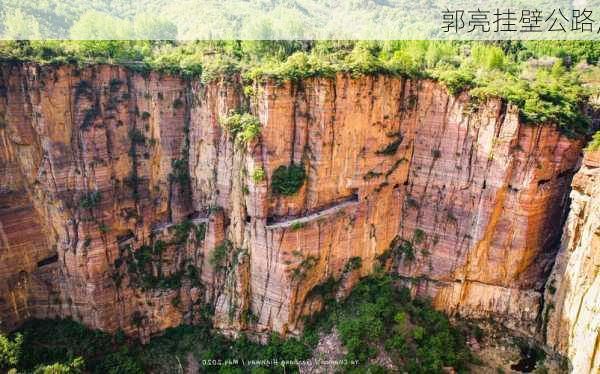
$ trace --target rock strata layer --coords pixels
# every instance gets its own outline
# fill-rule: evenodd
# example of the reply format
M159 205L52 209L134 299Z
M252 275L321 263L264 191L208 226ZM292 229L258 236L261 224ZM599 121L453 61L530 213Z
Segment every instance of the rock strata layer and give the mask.
M236 76L207 84L154 73L144 76L114 65L82 68L3 64L0 98L0 169L0 315L3 329L13 329L28 318L71 317L97 329L138 334L143 339L169 327L198 321L210 313L217 327L233 333L239 331L299 333L305 316L321 309L325 285L334 281L347 291L361 277L381 268L401 275L416 294L432 296L435 307L469 317L494 317L513 327L532 332L541 306L541 291L558 249L569 187L583 144L564 136L553 126L530 126L520 123L517 109L494 100L474 105L466 93L455 98L436 82L382 76L354 78L339 74L335 79L313 78L297 82L265 82L245 88ZM246 110L261 122L261 136L244 144L235 140L219 123L229 112ZM291 196L274 193L272 176L277 167L301 165L307 175L299 191Z

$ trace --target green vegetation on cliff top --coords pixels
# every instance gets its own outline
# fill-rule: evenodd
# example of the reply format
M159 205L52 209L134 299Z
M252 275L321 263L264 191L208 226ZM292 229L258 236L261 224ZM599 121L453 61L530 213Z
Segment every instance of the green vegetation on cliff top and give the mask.
M389 41L204 41L181 43L145 41L109 41L13 41L0 43L0 59L7 61L34 61L47 64L74 63L119 63L144 73L154 70L163 73L201 78L206 83L219 77L240 73L247 80L296 80L314 77L333 77L337 73L347 73L354 77L377 74L421 78L432 78L441 82L454 95L468 89L473 100L483 100L490 97L499 97L518 106L523 120L528 123L556 123L568 135L585 134L588 128L588 121L582 114L580 107L595 85L583 83L597 81L600 46L592 41L522 41L488 42Z

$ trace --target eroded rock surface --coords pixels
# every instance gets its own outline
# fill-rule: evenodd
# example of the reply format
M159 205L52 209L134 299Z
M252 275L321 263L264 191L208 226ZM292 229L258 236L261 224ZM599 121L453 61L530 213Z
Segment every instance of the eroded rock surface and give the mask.
M415 293L432 296L436 307L471 317L493 316L510 326L533 331L539 311L542 288L558 247L570 183L582 144L564 136L552 126L528 126L520 123L517 110L494 100L473 106L466 94L454 98L436 82L379 76L354 79L340 74L334 79L315 78L293 83L256 83L249 98L236 77L207 84L152 73L146 77L117 66L41 68L33 65L3 65L0 105L1 176L0 315L5 329L12 329L30 317L70 316L90 326L109 331L121 330L144 337L183 322L193 323L211 308L216 326L233 333L244 329L298 333L302 327L302 317L322 308L321 287L328 279L341 280L344 290L379 266L405 277ZM218 122L227 112L248 108L263 124L260 138L245 145L236 144ZM308 178L293 197L273 194L272 174L280 165L303 165ZM258 167L265 171L265 180L252 178Z
M571 193L571 208L565 228L560 251L554 269L546 287L545 300L545 331L547 343L570 359L573 373L600 373L600 151L586 153L581 168L573 179L573 189Z

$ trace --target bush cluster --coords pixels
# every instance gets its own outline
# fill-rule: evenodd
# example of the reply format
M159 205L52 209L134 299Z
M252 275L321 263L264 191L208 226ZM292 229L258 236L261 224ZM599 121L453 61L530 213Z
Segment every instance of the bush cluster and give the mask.
M256 168L255 168L252 174L252 178L254 182L258 183L264 180L265 176L265 172L263 168L262 167L258 167Z
M593 135L592 139L588 145L589 146L585 149L588 151L595 151L600 150L600 130Z
M222 270L226 265L227 260L229 256L233 249L233 244L227 240L222 243L216 246L211 254L209 258L209 262L214 268L218 270Z
M97 206L100 202L102 197L100 191L93 191L83 196L80 201L79 206L84 209L91 209Z
M146 139L144 135L139 129L133 128L129 131L128 135L132 143L137 144L144 144Z
M180 223L173 226L174 234L174 238L173 240L175 244L184 244L187 240L191 231L194 227L193 223L189 220L185 220Z
M304 183L306 176L304 168L300 165L292 164L288 166L282 165L273 172L272 179L272 188L274 193L279 195L290 196L298 192Z
M390 258L396 261L403 259L408 262L411 262L415 260L415 253L414 246L422 241L425 238L416 233L412 240L407 240L397 235L391 242L389 247L387 251L386 251L377 258L381 264L385 263ZM415 233L419 232L424 234L420 229Z
M362 266L362 258L357 256L350 258L348 262L346 263L344 267L343 272L348 272L360 269Z
M234 113L219 120L221 124L229 133L232 141L239 145L245 145L254 141L260 135L261 127L259 120L254 116L248 113Z
M183 187L187 187L190 180L190 176L188 167L188 163L187 159L184 158L180 159L176 159L172 160L172 171L169 175L169 180L178 184Z

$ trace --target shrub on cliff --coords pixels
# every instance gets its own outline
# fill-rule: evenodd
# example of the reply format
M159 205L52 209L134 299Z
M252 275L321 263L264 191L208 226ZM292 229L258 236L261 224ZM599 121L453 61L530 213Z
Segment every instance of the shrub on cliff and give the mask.
M202 61L202 57L200 52L193 48L186 48L174 49L166 47L161 50L163 51L154 57L148 56L144 59L149 68L167 74L180 74L186 77L200 76L204 72Z
M350 73L354 77L364 75L369 75L379 73L386 73L388 72L384 64L374 53L377 48L376 44L362 41L358 43L347 56L340 65L340 70Z
M442 67L432 71L433 77L439 80L448 90L451 94L456 95L473 85L475 76L469 69L463 68L456 69L450 66Z
M588 151L595 151L600 150L600 130L593 135L592 139L589 143L586 149Z
M300 165L292 164L288 166L282 165L273 172L272 179L272 189L275 194L287 196L293 195L300 190L306 178L305 169Z
M403 260L407 262L411 262L415 260L415 246L423 241L425 237L425 235L423 231L417 228L411 240L407 240L399 236L394 237L387 250L377 257L377 259L380 265L384 265L389 259L391 259L397 262Z
M402 141L402 140L399 136L399 138L393 141L387 145L387 146L380 150L376 151L376 154L390 156L394 155L397 151Z
M252 178L255 183L258 183L264 180L265 176L265 172L263 168L262 167L258 167L256 168L255 168L252 174Z
M190 232L194 227L190 220L186 220L182 222L173 226L174 233L173 240L175 244L183 244L187 241Z
M261 131L260 122L256 117L248 113L234 113L230 115L220 119L221 125L229 132L231 140L237 144L242 146L252 142L259 137Z
M187 187L190 181L190 177L188 167L188 163L187 159L173 159L172 162L172 171L169 175L169 180L177 183L182 187Z
M83 196L80 201L80 207L84 209L91 209L95 207L100 203L101 199L101 192L99 191L93 191Z
M226 266L227 259L233 248L233 244L227 240L222 243L216 246L211 254L209 258L209 263L218 271L222 270Z
M128 135L132 143L137 144L144 144L146 139L144 135L139 129L134 128L129 131Z
M356 270L360 269L362 266L362 258L357 256L353 256L355 257L351 257L345 265L343 269L344 274L345 273Z

